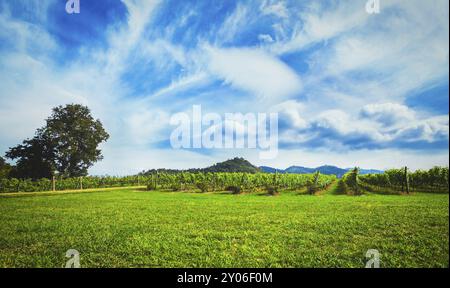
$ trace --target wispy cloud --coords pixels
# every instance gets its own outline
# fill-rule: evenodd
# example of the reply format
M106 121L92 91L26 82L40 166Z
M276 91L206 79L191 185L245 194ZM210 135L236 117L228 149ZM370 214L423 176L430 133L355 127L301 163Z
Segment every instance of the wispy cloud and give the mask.
M301 92L301 82L299 76L287 65L275 57L262 51L255 49L236 48L224 49L207 46L204 50L208 53L209 59L209 63L208 67L213 74L222 79L229 85L246 90L254 95L268 99L273 98L293 96Z
M65 14L62 1L6 1L0 5L0 131L0 150L4 151L32 134L41 125L53 106L73 102L87 104L104 123L112 138L104 146L105 160L94 167L92 173L129 173L152 167L186 167L185 162L196 163L196 157L205 165L239 154L259 163L252 151L220 150L205 155L189 151L173 151L168 147L155 148L155 144L167 142L170 132L169 120L171 113L186 111L194 104L201 104L211 112L279 112L282 150L275 162L285 164L298 156L314 164L313 156L307 158L306 152L320 159L340 159L334 164L349 165L338 153L353 153L360 156L370 150L375 168L386 168L376 159L383 159L389 164L411 163L416 155L423 167L431 165L432 160L448 154L448 114L442 115L442 108L429 103L448 103L449 46L448 1L383 0L381 13L376 15L365 13L365 1L181 1L144 1L134 0L90 2L84 0L80 16ZM431 97L439 100L407 106L413 94L416 100ZM435 156L427 158L418 156L431 153ZM421 96L426 90L435 92Z

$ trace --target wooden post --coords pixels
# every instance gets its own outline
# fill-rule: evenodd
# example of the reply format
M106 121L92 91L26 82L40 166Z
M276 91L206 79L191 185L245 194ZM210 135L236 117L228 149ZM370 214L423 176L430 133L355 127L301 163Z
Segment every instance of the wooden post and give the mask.
M82 183L83 178L84 177L80 176L80 189L83 190L83 181Z
M360 195L360 189L358 181L359 169L358 167L355 167L354 172L354 179L355 191L356 195Z
M317 171L314 176L314 180L313 184L311 188L310 194L313 195L314 195L317 190L318 190L317 188L319 177L319 173L321 172Z
M52 174L52 191L56 191L55 178L54 174L53 176Z
M404 178L405 176L404 180L405 184L406 192L408 195L410 192L409 183L408 170L408 169L405 165L404 172Z

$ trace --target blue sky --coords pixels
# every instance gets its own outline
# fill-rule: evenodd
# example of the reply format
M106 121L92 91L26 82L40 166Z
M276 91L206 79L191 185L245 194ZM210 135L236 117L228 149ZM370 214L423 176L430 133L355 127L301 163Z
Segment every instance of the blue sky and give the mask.
M345 167L357 166L382 169L407 165L414 169L448 164L449 118L449 20L447 0L381 0L380 14L368 14L365 10L366 0L334 1L226 1L80 0L81 14L67 14L65 10L66 0L2 0L0 7L0 151L5 151L33 134L36 128L42 126L52 107L69 103L81 103L89 106L95 116L103 122L111 137L102 147L105 158L90 170L95 174L126 174L157 167L177 168L202 167L236 156L243 156L255 164L284 168L292 165L315 166L330 164ZM172 114L191 110L193 105L202 105L203 111L223 114L229 112L279 112L279 154L275 160L261 160L256 149L172 150L168 140L173 127L168 123Z

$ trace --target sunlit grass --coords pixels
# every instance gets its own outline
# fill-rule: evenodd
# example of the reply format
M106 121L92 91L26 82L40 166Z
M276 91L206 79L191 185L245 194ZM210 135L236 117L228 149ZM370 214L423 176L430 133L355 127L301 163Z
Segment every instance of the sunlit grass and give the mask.
M231 195L222 193L150 192L135 190L113 190L115 191L52 195L37 195L21 197L0 197L0 267L63 267L66 261L65 252L69 249L76 249L81 253L81 267L365 267L365 254L368 249L378 249L381 255L381 267L449 267L449 195L419 194L407 196L381 195L371 195L359 197L321 193L316 196L300 195L295 192L282 193L274 197L255 194Z

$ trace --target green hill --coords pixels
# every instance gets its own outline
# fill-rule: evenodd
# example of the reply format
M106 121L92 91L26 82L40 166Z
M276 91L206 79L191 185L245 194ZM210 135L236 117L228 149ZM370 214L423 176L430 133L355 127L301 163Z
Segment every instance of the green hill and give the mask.
M248 161L243 158L240 158L236 157L236 158L224 161L224 162L217 163L214 165L207 168L201 169L202 171L207 172L239 172L254 173L261 172L261 170L257 167L253 165Z
M261 169L253 165L248 161L243 158L235 157L237 158L226 160L227 161L217 163L212 166L205 168L193 168L185 170L171 169L153 169L141 172L140 175L148 175L153 174L158 172L161 173L165 173L174 174L182 172L194 172L192 173L199 172L240 172L253 173L262 172Z

